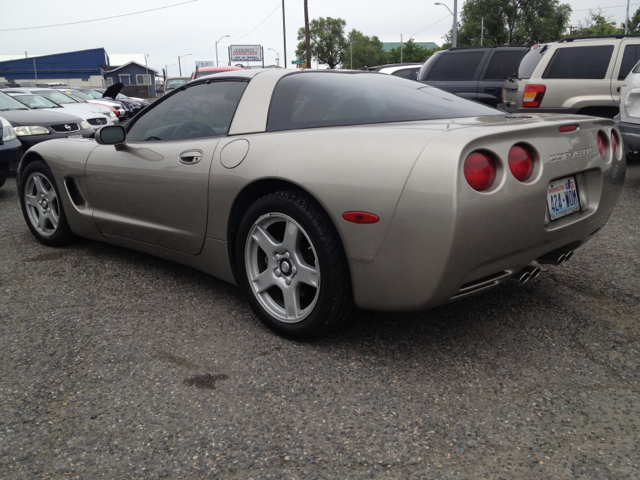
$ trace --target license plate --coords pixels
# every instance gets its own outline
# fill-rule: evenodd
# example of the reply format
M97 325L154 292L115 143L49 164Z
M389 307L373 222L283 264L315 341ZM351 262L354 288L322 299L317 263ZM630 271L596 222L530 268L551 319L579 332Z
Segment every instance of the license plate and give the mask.
M547 201L551 220L555 220L579 211L581 207L580 204L575 180L573 176L552 181L548 186L547 197Z
M504 88L504 101L506 102L516 104L517 90L512 90Z

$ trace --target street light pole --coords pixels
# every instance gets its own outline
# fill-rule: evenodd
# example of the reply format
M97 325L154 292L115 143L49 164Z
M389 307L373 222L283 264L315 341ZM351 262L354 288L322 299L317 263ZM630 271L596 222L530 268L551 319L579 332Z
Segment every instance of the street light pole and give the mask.
M216 66L218 66L218 51L217 47L218 43L223 39L221 38L230 37L230 35L225 35L219 38L215 43L216 62Z
M268 50L271 50L275 52L276 54L276 58L277 66L279 69L279 54L276 50L272 48L268 48Z
M178 56L178 60L179 72L180 76L182 76L181 69L181 58L192 55L193 54L184 54L186 55Z
M446 4L439 2L433 3L436 5L445 6L449 11L453 17L452 36L452 48L455 48L457 45L457 0L454 0L454 11L452 12L450 8Z
M147 98L150 98L150 80L148 72L147 58L151 55L148 54L144 54L145 60L146 79L147 81L148 79L147 88Z

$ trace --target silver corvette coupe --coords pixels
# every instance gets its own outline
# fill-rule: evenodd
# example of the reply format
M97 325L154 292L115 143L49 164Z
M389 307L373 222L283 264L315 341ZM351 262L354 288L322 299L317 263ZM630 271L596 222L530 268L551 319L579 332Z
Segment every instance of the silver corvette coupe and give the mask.
M242 287L258 318L277 333L295 339L317 338L350 317L356 308L393 311L421 310L478 293L512 279L523 282L538 275L538 263L560 264L605 224L620 194L626 169L619 131L612 120L581 116L510 115L406 79L369 72L271 70L233 71L195 80L156 101L126 126L104 126L93 139L54 140L35 145L23 156L19 170L20 201L29 230L45 245L60 246L80 236L130 248L188 265Z

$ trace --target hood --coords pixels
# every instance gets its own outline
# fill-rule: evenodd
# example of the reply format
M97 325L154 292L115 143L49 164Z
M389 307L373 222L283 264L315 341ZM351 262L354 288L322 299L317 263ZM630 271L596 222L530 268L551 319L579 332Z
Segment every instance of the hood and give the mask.
M115 98L121 91L124 86L123 82L118 82L108 87L103 94L103 98L110 98L115 99Z
M14 126L21 126L36 125L47 126L68 123L81 123L82 119L75 115L50 111L28 110L14 110L12 111L3 111L2 116Z

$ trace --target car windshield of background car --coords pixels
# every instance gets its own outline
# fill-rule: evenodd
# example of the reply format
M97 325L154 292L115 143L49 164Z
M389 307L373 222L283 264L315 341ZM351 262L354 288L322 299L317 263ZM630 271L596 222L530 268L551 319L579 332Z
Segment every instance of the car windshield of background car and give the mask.
M32 109L53 108L64 108L59 105L51 101L46 98L39 95L14 95L13 98L19 101L25 105Z
M166 89L173 89L178 88L186 83L190 80L186 79L169 79L167 82Z
M66 104L74 104L79 102L64 94L60 92L56 91L37 91L37 95L41 95L50 100L56 103L61 105Z
M192 85L160 101L135 121L128 131L127 136L127 141L143 141L174 140L215 136L227 134L234 114L247 83L246 81L227 80L223 81Z
M0 111L19 110L28 110L28 108L16 100L5 94L0 91Z
M93 90L82 90L82 92L89 96L93 99L103 99L102 95L97 92Z
M75 90L71 90L67 91L65 89L63 92L67 95L71 96L73 99L77 98L83 101L92 100L94 98L87 94L80 91Z
M338 73L307 72L285 76L277 85L272 100L267 125L267 131L275 131L308 128L425 120L496 115L504 115L500 111L412 81L389 75L365 72L361 73Z

